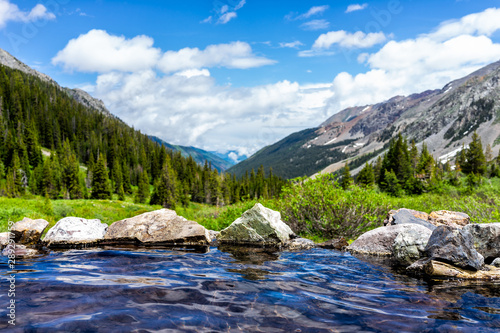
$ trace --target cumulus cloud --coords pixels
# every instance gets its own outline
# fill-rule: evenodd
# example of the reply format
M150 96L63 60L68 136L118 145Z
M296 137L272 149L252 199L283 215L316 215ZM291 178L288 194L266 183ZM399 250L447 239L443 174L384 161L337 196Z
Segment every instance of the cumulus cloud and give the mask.
M423 34L415 38L398 41L389 41L378 51L374 53L364 53L359 56L358 60L368 65L371 70L354 76L345 72L340 74L334 79L332 87L334 95L328 103L330 111L334 112L350 106L376 103L396 95L406 95L430 89L438 89L453 80L464 76L490 63L500 59L500 44L494 42L488 37L500 29L500 11L496 9L488 9L483 12L469 15L455 21L444 22L434 31L428 34Z
M368 4L366 3L362 4L352 4L348 6L345 12L346 13L351 13L351 12L363 10L368 7Z
M212 67L221 67L245 69L264 66L275 63L275 61L254 55L250 45L244 42L235 42L227 44L210 45L203 50L196 48L185 48L178 51L168 51L163 55L158 64L158 68L164 72L168 73L191 68Z
M103 30L91 30L89 32L69 41L65 48L57 53L57 54L52 60L53 65L61 65L68 70L75 70L83 72L105 72L117 70L118 71L135 71L147 69L153 67L158 62L161 53L159 49L153 47L153 39L147 36L138 36L131 39L127 39L123 36L114 36L109 34Z
M358 31L354 33L350 33L343 30L338 31L332 31L325 34L320 35L314 43L313 45L313 49L329 49L332 45L337 44L342 47L349 48L369 48L377 44L383 43L387 38L384 33L380 32L376 33L370 33L366 34L362 31Z
M295 42L289 42L287 43L283 42L279 43L280 47L283 48L297 48L304 45L302 42L298 41L293 41Z
M138 36L128 39L123 36L113 36L102 30L92 30L87 33L69 41L63 50L59 51L52 61L53 65L61 65L67 70L75 70L83 72L91 72L104 73L113 71L134 72L149 69L158 68L165 73L210 67L221 67L245 69L272 64L276 61L254 55L250 45L244 42L235 42L227 44L210 45L203 50L196 48L185 48L178 51L168 51L164 53L158 48L153 47L154 40L147 36Z
M9 21L26 22L32 22L40 20L52 20L57 17L52 13L47 11L47 9L43 4L38 4L34 7L28 12L21 11L17 5L12 3L8 0L0 0L0 28L4 28Z

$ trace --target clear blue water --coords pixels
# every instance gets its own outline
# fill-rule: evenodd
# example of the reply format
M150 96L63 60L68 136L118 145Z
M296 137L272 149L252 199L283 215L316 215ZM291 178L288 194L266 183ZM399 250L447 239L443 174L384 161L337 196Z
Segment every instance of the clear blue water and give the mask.
M4 261L1 265L2 290L0 294L0 330L15 332L154 332L162 331L207 332L233 331L258 332L500 332L500 283L463 283L455 281L429 281L408 277L386 266L361 260L349 254L331 250L317 249L299 252L275 252L250 249L227 249L223 251L213 247L206 253L160 249L103 249L61 251L37 258L16 262L16 326L8 326L6 305L9 300L7 294L9 269Z

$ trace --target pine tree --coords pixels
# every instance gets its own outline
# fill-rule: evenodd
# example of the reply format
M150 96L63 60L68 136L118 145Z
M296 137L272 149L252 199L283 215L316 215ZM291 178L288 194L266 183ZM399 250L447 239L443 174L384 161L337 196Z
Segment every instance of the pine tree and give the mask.
M138 189L136 194L134 198L134 202L139 203L144 203L148 200L150 191L149 186L149 178L146 170L144 170L139 174L138 185Z
M156 180L153 193L151 197L150 204L155 204L160 205L165 208L173 209L176 206L178 197L177 188L177 181L175 173L171 165L169 157L167 157L164 162L160 177Z
M469 146L469 147L465 152L466 161L462 167L462 171L466 174L470 174L473 173L477 176L481 176L485 174L487 166L485 157L483 151L481 140L478 134L475 131L472 136L472 141Z
M356 180L359 185L363 187L369 188L373 187L375 179L375 178L372 166L367 162L363 168L358 174Z
M493 155L491 145L488 143L486 147L485 154L485 158L487 163L491 162L493 158Z
M352 177L350 173L350 169L347 163L344 166L340 184L343 189L345 190L349 189L353 182L353 181Z
M109 186L109 181L108 172L106 168L106 162L101 152L95 166L94 171L92 182L92 189L91 198L94 199L104 200L105 199L111 199L111 192Z

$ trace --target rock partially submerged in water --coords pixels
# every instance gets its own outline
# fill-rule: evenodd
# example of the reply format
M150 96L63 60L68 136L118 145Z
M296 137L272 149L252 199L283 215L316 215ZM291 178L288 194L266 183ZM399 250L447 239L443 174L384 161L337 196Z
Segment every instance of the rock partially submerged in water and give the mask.
M431 259L449 263L457 267L469 270L480 270L484 264L484 257L476 251L471 234L466 230L456 228L449 226L439 226L431 235L425 249L426 256Z
M423 257L425 253L425 248L432 233L430 229L420 225L416 225L411 228L408 228L400 232L395 239L392 247L394 258L400 263L404 265L408 265Z
M344 237L341 237L337 239L333 239L319 244L316 246L327 249L332 249L340 251L344 251L349 245L347 241Z
M472 224L466 225L463 229L469 232L472 236L474 245L477 251L482 255L483 255L486 261L492 260L500 257L500 223L488 223L484 224Z
M175 211L167 209L161 209L155 211L149 212L130 218L118 221L111 224L104 238L106 243L117 244L142 244L151 245L155 244L162 245L179 245L204 246L209 244L211 239L208 230L196 222L187 220L183 217L177 215Z
M303 238L296 238L289 241L285 244L285 247L289 250L293 251L306 250L316 247L316 244L311 240Z
M288 225L281 221L281 214L265 207L258 202L253 208L243 213L241 217L236 220L226 229L222 230L218 239L221 243L232 244L242 244L262 246L281 246L291 239L295 237L295 235Z
M2 232L4 233L0 233L0 250L2 249L9 244L10 240L10 232Z
M67 217L58 221L47 233L43 241L49 246L56 247L70 247L76 245L80 245L93 244L103 239L108 227L106 224L97 219L87 219L75 217Z
M38 250L31 248L21 244L11 244L4 248L2 252L2 255L11 258L13 255L16 259L19 258L29 258L34 257L40 254Z
M483 270L470 270L452 265L451 264L435 260L427 259L422 259L407 267L407 272L414 274L421 274L432 277L447 278L454 278L470 280L500 280L500 268L494 266L486 265Z
M40 219L33 220L26 217L22 220L17 222L13 225L11 231L14 235L14 239L16 243L30 245L37 244L40 240L41 236L49 224L46 220Z
M355 253L378 256L393 256L393 245L396 238L400 233L412 229L416 229L418 233L427 228L417 224L400 224L398 225L389 225L385 227L380 227L367 232L363 234L348 247L348 251Z

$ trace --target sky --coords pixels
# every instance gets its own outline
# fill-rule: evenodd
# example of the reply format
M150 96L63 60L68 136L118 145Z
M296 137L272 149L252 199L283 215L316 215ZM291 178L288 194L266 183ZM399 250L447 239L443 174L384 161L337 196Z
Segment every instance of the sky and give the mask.
M58 0L27 1L0 0L0 47L28 65L52 77L62 86L84 89L96 98L102 99L109 110L125 122L144 133L157 136L170 143L197 147L230 155L235 160L248 156L296 131L318 126L329 117L345 108L381 102L392 97L441 88L450 81L464 76L492 62L500 60L500 0L392 0L374 1L224 0L92 1Z

